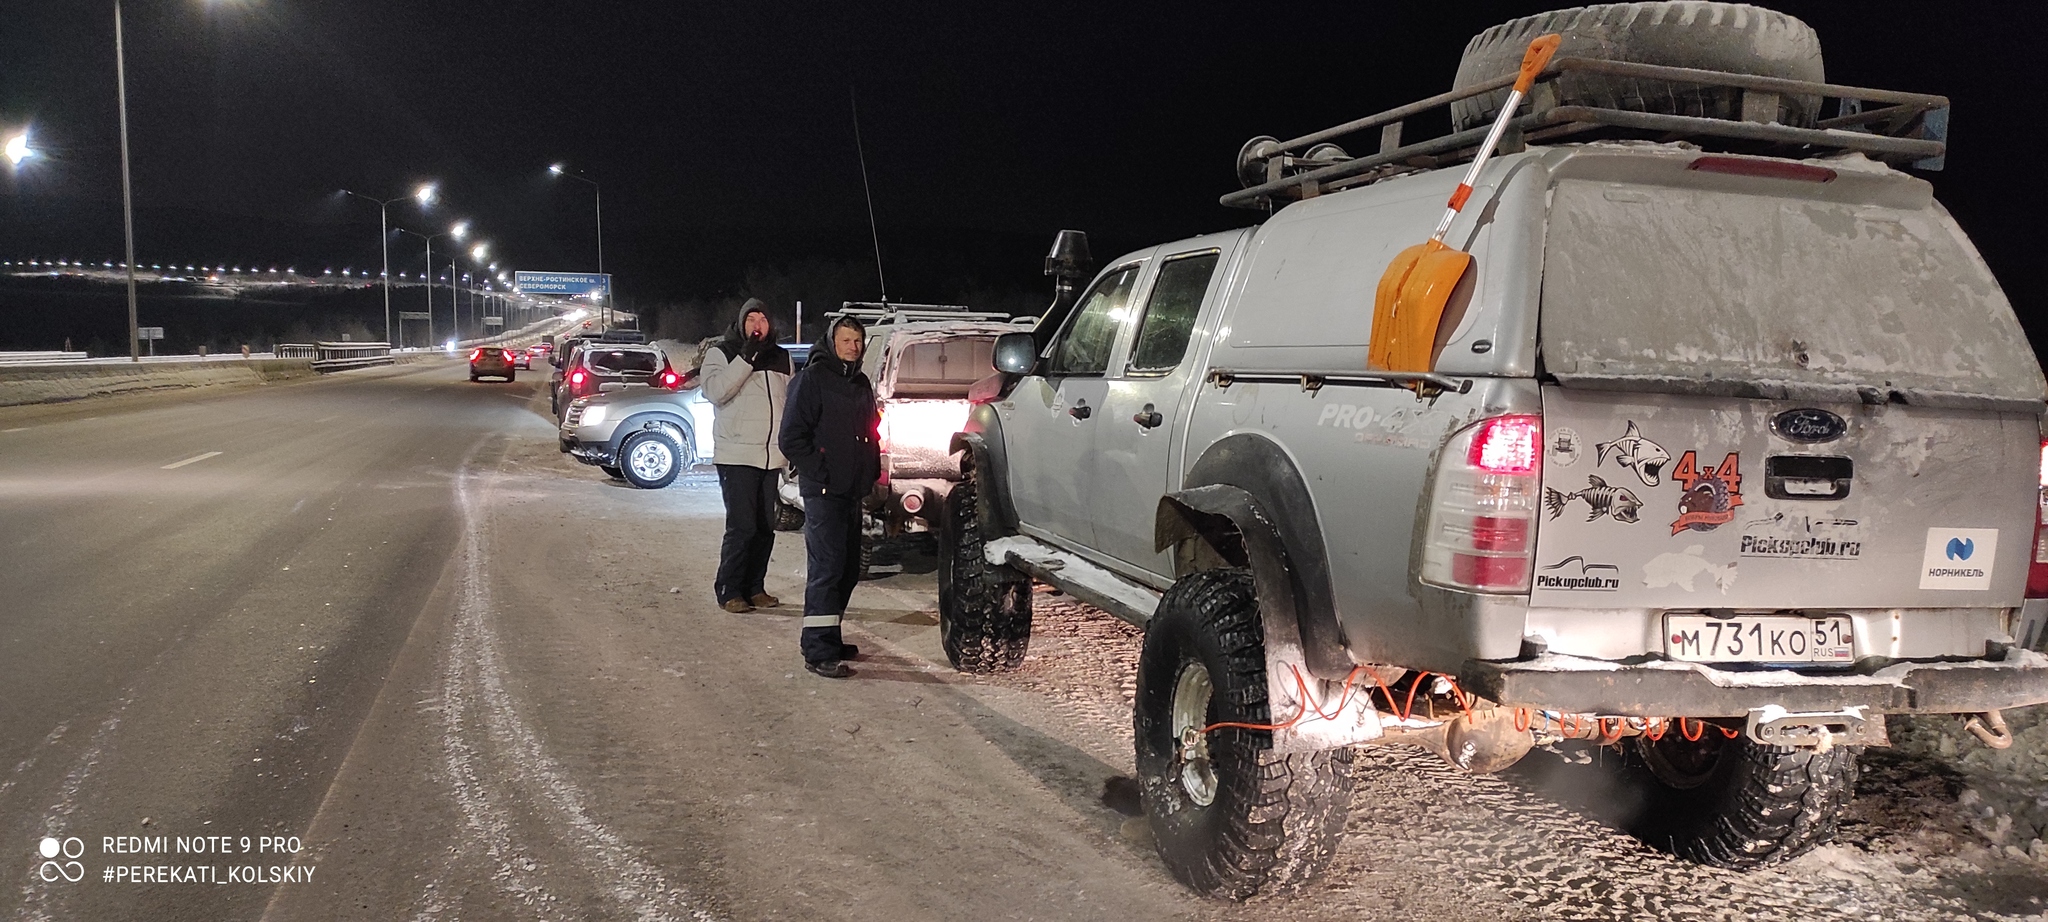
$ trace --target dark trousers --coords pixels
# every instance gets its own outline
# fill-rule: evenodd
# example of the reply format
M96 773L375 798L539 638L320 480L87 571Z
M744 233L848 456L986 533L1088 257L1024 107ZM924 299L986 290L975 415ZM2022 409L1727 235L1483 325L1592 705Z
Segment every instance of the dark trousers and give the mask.
M774 545L774 525L778 472L749 466L716 464L726 512L726 522L715 586L716 599L721 604L736 598L748 599L765 591L764 582Z
M800 644L803 656L808 663L841 659L842 632L841 623L847 603L858 581L862 518L859 499L851 496L810 494L805 496L805 535L807 554L807 578Z

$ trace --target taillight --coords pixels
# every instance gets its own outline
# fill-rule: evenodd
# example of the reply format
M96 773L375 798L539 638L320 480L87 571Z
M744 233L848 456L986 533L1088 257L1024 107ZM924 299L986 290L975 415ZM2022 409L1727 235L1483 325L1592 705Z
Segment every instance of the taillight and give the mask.
M2044 534L2044 524L2048 524L2048 440L2043 440L2042 455L2034 541L2026 588L2026 598L2048 598L2048 534Z
M473 351L469 361L474 363L480 360L484 350L478 349Z
M1486 419L1454 435L1436 470L1422 562L1422 579L1434 584L1481 592L1524 592L1529 589L1540 487L1542 428L1540 416L1512 415Z
M579 369L571 373L570 378L570 382L572 389L580 388L588 376L584 370Z
M669 389L676 389L681 385L682 377L679 373L675 372L671 366L664 365L656 380L656 386Z

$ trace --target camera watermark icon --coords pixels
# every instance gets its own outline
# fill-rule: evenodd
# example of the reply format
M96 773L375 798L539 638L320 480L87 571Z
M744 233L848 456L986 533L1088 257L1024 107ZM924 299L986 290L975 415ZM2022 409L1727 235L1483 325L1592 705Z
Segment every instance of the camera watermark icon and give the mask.
M68 837L61 840L55 837L46 837L41 840L39 850L44 859L37 873L44 882L54 882L60 879L70 882L80 882L84 876L84 867L77 859L83 855L84 842L76 837Z

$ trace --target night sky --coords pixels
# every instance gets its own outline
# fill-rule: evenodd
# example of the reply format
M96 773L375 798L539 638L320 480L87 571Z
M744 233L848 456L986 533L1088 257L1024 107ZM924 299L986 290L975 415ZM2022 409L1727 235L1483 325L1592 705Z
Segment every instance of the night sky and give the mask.
M1098 237L1097 254L1255 221L1214 201L1235 186L1231 158L1250 135L1294 135L1445 90L1467 38L1495 22L1553 7L1542 3L1127 5L1036 3L772 4L271 0L129 0L126 13L138 243L141 259L259 259L373 263L376 211L334 199L338 187L396 197L427 178L441 181L445 205L429 220L395 206L394 222L438 230L465 216L519 269L594 269L591 188L546 176L547 163L562 160L604 184L605 262L625 295L649 298L708 296L754 259L864 258L870 246L848 98L856 91L883 248L892 261L915 263L942 241L993 240L999 284L1040 287L1037 264L1054 229L1076 226ZM1777 2L1820 31L1831 81L1947 94L1955 100L1948 171L1930 175L2040 338L2039 221L2043 200L2036 113L2048 107L2038 63L2048 35L2048 4ZM50 156L14 177L0 169L0 247L10 256L121 258L112 3L25 0L10 4L0 31L0 131L27 123Z

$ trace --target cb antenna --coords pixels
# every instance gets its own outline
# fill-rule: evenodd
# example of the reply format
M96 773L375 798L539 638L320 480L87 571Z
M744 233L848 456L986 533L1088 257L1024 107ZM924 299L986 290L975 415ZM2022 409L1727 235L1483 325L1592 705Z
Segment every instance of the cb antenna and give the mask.
M881 301L885 306L888 302L886 291L886 280L872 198L872 193L867 171L858 117L857 94L855 88L850 85L849 90L856 144L874 247L878 279L881 289Z

